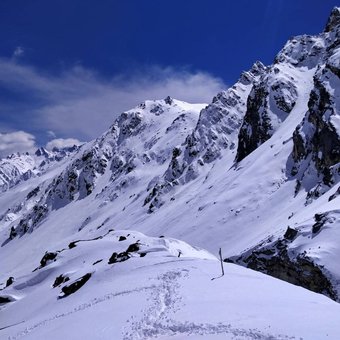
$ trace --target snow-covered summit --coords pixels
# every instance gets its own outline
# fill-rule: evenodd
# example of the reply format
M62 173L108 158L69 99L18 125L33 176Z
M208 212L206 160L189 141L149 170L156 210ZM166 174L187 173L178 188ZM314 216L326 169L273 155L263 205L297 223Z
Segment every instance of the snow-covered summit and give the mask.
M77 146L58 149L56 148L51 151L47 151L45 148L41 147L36 150L34 154L26 153L14 153L4 158L0 159L0 191L6 191L19 183L27 180L33 177L40 176L61 162L63 162L76 152L80 148Z

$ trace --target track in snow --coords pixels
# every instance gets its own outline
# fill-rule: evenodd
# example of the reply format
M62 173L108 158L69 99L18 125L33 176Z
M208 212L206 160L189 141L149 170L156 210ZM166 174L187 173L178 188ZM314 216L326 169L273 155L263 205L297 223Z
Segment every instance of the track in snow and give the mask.
M187 337L197 335L201 336L208 335L224 335L229 337L226 339L236 339L240 340L245 339L274 340L295 339L297 338L284 335L274 335L266 334L256 329L247 329L235 328L228 324L219 323L215 324L203 323L198 324L187 321L179 322L170 318L181 308L180 303L183 297L179 294L180 284L178 281L182 278L188 277L190 270L183 269L176 271L169 271L158 277L160 284L155 286L149 298L152 301L151 306L143 311L144 317L138 321L134 321L133 317L127 321L130 326L125 328L123 336L123 340L144 340L152 338L167 339L182 335Z
M113 299L116 297L121 296L128 295L132 293L141 292L155 289L155 286L151 285L152 286L143 287L131 290L123 291L116 293L109 293L97 298L91 300L91 301L81 304L69 311L63 313L57 314L51 317L40 321L30 326L26 326L26 328L18 333L14 336L8 337L8 340L15 340L23 337L43 326L47 324L56 320L87 309L92 307L100 303L107 302L105 301ZM17 325L15 324L3 328L3 329ZM23 323L26 321L22 321L17 324Z

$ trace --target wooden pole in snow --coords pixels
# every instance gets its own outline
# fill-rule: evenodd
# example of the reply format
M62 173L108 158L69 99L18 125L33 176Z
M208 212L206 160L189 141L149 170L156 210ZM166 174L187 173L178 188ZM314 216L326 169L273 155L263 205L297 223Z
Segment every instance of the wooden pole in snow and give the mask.
M219 253L221 265L222 272L222 276L224 276L224 269L223 265L222 252L221 248L219 248Z

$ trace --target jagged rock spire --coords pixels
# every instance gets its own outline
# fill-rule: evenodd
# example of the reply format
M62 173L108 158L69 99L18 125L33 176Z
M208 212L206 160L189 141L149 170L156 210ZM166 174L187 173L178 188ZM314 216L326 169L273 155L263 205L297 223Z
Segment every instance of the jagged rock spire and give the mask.
M340 25L340 7L334 7L329 17L324 31L327 32L333 31L336 26Z
M166 104L171 105L172 105L173 101L173 99L169 96L167 96L164 100Z

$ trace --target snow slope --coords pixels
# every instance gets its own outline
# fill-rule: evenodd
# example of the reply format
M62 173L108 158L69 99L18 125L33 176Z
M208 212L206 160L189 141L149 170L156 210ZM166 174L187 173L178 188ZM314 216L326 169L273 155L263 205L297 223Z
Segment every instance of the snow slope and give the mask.
M172 239L146 237L138 232L112 231L100 239L83 241L67 246L57 254L55 261L51 260L33 272L21 273L13 284L0 293L16 300L3 306L1 312L0 334L3 339L61 339L147 339L151 338L166 339L252 339L337 339L340 329L340 305L323 296L232 264L225 264L225 276L220 277L220 265L216 258L205 251L193 248L183 242ZM89 272L92 277L78 290L65 298L60 286L69 285ZM139 244L139 250L130 253L131 257L122 262L108 263L112 253L124 252L132 244ZM56 278L62 274L70 280L53 287Z

